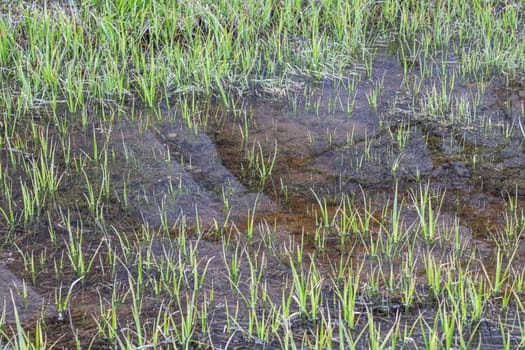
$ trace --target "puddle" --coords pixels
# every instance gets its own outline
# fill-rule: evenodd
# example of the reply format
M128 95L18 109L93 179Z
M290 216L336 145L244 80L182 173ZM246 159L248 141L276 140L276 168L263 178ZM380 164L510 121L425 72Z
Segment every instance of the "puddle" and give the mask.
M522 136L516 121L510 124L504 114L493 101L491 85L484 86L486 99L477 108L484 113L480 120L495 126L489 130L478 122L433 120L422 112L406 110L406 97L409 93L400 80L399 69L377 71L375 77L356 83L356 95L350 93L336 83L327 82L307 85L303 94L292 95L288 100L296 101L290 105L266 100L262 98L246 102L239 113L226 113L220 124L221 131L214 135L218 153L225 165L242 180L246 159L260 146L267 158L276 153L276 160L270 184L266 186L266 193L282 204L281 211L290 211L300 214L306 210L305 205L316 205L315 194L337 206L341 192L360 199L363 190L368 197L377 199L376 205L381 206L391 197L396 182L402 194L428 183L433 188L447 193L442 210L452 216L459 214L458 207L471 207L478 205L485 211L496 202L500 207L510 194L522 194L521 188L524 156L521 145ZM381 103L375 108L371 108L368 95L379 79L382 81ZM457 96L473 96L472 87L457 85L454 90ZM349 114L344 101L352 101L355 110ZM254 122L246 130L243 117ZM392 62L388 62L384 67L393 67ZM485 199L477 204L479 198L484 195Z
M115 269L115 280L88 281L97 288L74 296L72 301L82 304L73 311L72 322L94 328L91 307L113 307L106 302L114 288L129 289L129 282L143 273L148 294L144 302L144 317L158 318L158 308L171 306L173 295L155 294L154 289L161 284L169 261L199 261L196 275L190 276L185 268L177 272L185 285L206 273L198 288L215 294L213 335L209 336L218 344L244 344L245 338L225 334L223 329L234 311L239 314L239 330L249 322L239 296L249 295L255 284L265 286L266 301L277 305L283 301L283 289L291 288L290 262L279 249L293 250L302 239L306 252L293 251L291 256L312 255L322 276L334 275L334 264L347 254L352 267L361 265L364 277L377 273L377 256L393 253L385 267L394 275L402 272L406 245L387 247L386 241L377 246L380 252L371 253L369 244L394 227L394 202L402 213L401 230L417 237L417 195L427 188L440 215L432 239L445 243L428 253L443 259L449 249L462 249L490 265L494 260L498 234L504 231L510 202L523 209L525 162L522 119L523 92L504 91L487 82L479 102L471 103L479 118L439 117L411 101L425 96L412 97L409 86L402 82L403 70L394 58L383 57L369 79L357 73L346 81L296 82L286 96L255 96L244 100L231 111L212 104L203 107L207 123L189 126L176 105L160 109L161 120L145 111L137 111L135 117L73 128L70 135L71 163L65 167L66 159L57 159L57 167L64 167L59 194L52 204L57 212L46 219L62 239L55 247L48 261L55 262L75 232L85 231L84 237L74 237L90 246L85 256L97 255L100 242L117 245L114 232L126 231L140 243L132 243L119 236L123 256L108 269ZM28 288L28 302L19 299L20 277L28 273L13 265L0 268L0 281L15 285L17 309L41 311L58 285L36 283L35 290ZM236 254L259 257L259 282L251 284L244 278L234 289L228 271ZM343 205L356 215L369 215L370 227L348 233L348 243L341 242L342 221L332 222L321 229L323 205L330 219L340 217ZM395 318L394 306L403 307L397 298L361 300L359 313L388 304L389 321ZM477 88L457 83L451 97L473 99ZM103 276L112 257L100 253L92 274ZM496 345L492 332L496 327L488 319L480 341ZM130 299L122 303L122 316L132 323ZM425 272L421 260L412 272L423 281ZM35 312L19 311L24 321L35 320ZM402 314L409 320L418 320L420 309ZM243 277L254 279L245 263L239 267ZM190 246L184 246L177 239L181 232L188 235ZM23 208L22 194L13 189L18 208ZM434 306L423 307L432 323ZM514 262L523 263L525 256L518 249ZM47 235L27 244L37 246L47 239ZM179 291L186 299L191 288L186 285ZM419 260L427 246L418 242ZM7 319L12 323L12 311L7 304ZM58 330L70 327L55 320ZM518 216L514 225L523 231ZM303 324L296 326L300 333L307 327ZM75 280L71 271L65 278ZM0 297L6 299L10 294L6 291ZM59 139L48 126L53 139ZM95 198L103 204L94 206ZM51 275L50 269L41 273Z
M182 223L193 229L199 227L203 230L221 228L228 220L237 218L243 208L253 208L255 204L262 212L270 210L271 202L265 195L249 191L223 164L217 154L215 145L205 133L188 129L181 122L173 121L153 126L143 131L131 122L123 122L110 128L94 131L101 141L98 147L105 148L111 156L108 179L99 179L101 186L106 181L110 181L111 195L116 194L123 208L133 217L154 228L166 225L170 227ZM72 146L77 148L80 154L89 154L93 148L92 135L75 135ZM71 178L73 182L85 187L85 179ZM173 116L166 115L165 118L175 120Z
M39 294L31 285L31 281L21 280L16 276L5 266L0 266L0 283L2 287L0 290L0 302L5 313L3 323L15 324L17 317L20 322L25 322L34 320L42 316L47 317L52 317L56 311L54 305L49 302L50 298ZM9 261L9 258L4 256L3 259L4 262Z

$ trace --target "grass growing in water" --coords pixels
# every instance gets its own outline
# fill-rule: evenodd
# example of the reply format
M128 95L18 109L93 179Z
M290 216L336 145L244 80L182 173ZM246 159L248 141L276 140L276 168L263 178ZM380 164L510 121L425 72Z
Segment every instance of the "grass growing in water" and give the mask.
M280 234L279 229L258 225L256 202L246 217L229 226L215 223L215 235L209 239L202 207L183 214L174 222L168 222L169 204L189 191L188 180L179 174L170 196L162 199L160 227L129 217L135 206L155 199L131 176L122 187L112 179L122 168L131 173L145 155L130 153L131 140L119 140L118 147L109 141L120 122L132 120L142 133L136 142L147 142L150 118L133 114L141 103L159 112L168 105L178 109L177 119L196 137L214 115L202 107L206 100L218 101L225 109L237 114L238 98L264 91L276 100L289 96L300 79L348 81L349 99L342 103L349 121L359 109L356 72L363 71L363 79L373 78L376 55L386 48L399 57L405 80L417 69L419 76L413 87L412 111L436 119L446 127L472 128L475 104L452 96L459 81L482 83L495 75L509 85L521 82L524 67L523 8L519 3L502 4L488 1L433 2L365 1L144 1L92 1L67 3L1 5L0 76L2 80L0 132L0 200L2 249L21 253L14 258L27 272L17 271L42 294L55 294L53 315L22 323L20 319L24 306L14 301L14 323L0 322L3 341L13 348L51 348L54 341L87 347L226 347L234 343L286 348L352 348L356 346L382 348L415 342L418 347L475 347L481 327L501 329L501 346L523 345L523 269L514 265L523 229L523 214L513 197L503 212L504 227L493 232L498 249L493 256L480 256L461 242L459 221L448 227L440 221L444 198L422 184L407 196L397 189L384 207L375 207L364 192L361 203L343 192L335 208L328 197L314 190L314 210L306 215L317 224L315 231L302 232L300 241L263 242ZM286 179L280 159L286 159L285 146L268 147L268 156L260 144L273 145L263 139L249 150L250 176L261 190L278 174ZM392 166L396 179L404 170L401 163L417 128L409 121L389 131L400 161ZM362 156L354 161L364 172L369 161L381 161L373 134L366 134ZM364 95L373 112L382 113L385 80L375 79L378 83ZM197 159L178 160L176 149L163 164L176 174L175 164L198 175ZM306 95L312 113L321 120L335 114L336 102L329 102L326 117L322 100ZM325 268L336 241L337 260L351 256L333 279ZM245 113L241 130L246 147L258 121ZM507 143L524 133L518 118L519 129L512 123L501 126ZM295 200L294 188L280 181L286 204ZM235 207L222 186L224 209L229 213ZM330 150L338 148L335 131L326 133ZM184 215L195 213L197 228L193 232ZM262 227L273 237L261 239L257 228ZM128 168L118 162L121 144ZM384 313L393 315L386 324L379 321ZM90 313L82 304L96 308L100 313ZM147 157L163 154L156 148ZM169 119L161 111L156 119Z

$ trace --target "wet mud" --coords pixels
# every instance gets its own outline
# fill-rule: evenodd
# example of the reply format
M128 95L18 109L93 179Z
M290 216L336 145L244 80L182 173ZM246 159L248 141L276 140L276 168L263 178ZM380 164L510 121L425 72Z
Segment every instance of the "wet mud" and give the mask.
M163 280L169 261L184 261L184 267L198 262L195 276L183 268L180 272L180 303L188 302L193 287L214 294L214 301L208 300L213 325L210 335L202 334L202 341L242 348L249 342L254 348L279 347L278 343L262 344L236 333L223 332L234 312L240 330L250 322L242 297L264 284L264 301L277 305L283 301L282 290L291 288L290 260L277 247L293 250L301 240L306 246L304 255L315 257L315 265L328 282L337 260L346 253L351 266L361 266L363 275L376 273L377 267L368 249L355 243L363 237L372 241L392 225L393 202L398 203L403 218L400 227L409 235L419 234L413 230L418 220L413 193L428 185L439 211L436 236L442 238L456 226L458 242L447 242L431 251L436 256L444 255L455 244L491 265L500 234L505 228L505 215L511 202L521 209L525 204L525 156L523 150L524 129L521 111L525 102L523 91L502 90L496 81L485 85L473 119L436 115L413 103L415 98L402 80L403 72L394 57L381 57L371 77L350 77L344 81L298 81L285 97L264 94L244 99L233 112L215 103L204 110L211 116L207 125L190 125L175 106L163 106L154 117L141 109L134 118L123 117L105 125L92 124L72 129L70 146L76 161L88 164L84 171L64 170L60 195L53 205L72 216L73 225L67 226L62 217L49 216L49 222L64 241L50 255L57 260L70 232L80 227L90 234L82 237L89 247L85 254L96 253L99 242L122 242L126 239L112 236L111 225L127 232L135 238L118 262L109 263L111 257L100 255L87 283L95 290L72 295L71 322L86 329L86 341L96 329L91 315L105 312L91 310L100 305L111 308L107 301L113 290L127 290L140 274L147 291L143 306L144 318L157 318L158 307L173 304L174 295L157 295L153 288ZM6 305L8 323L13 323L12 295L22 321L38 319L43 309L53 314L53 288L41 281L21 299L20 289L29 275L15 262L0 267L0 282L14 287L4 290L0 297ZM389 322L401 317L413 322L419 318L433 320L437 306L431 303L406 309L398 296L377 295L373 298L360 298L357 310L364 315L369 309ZM333 218L344 203L371 214L370 232L353 232L347 243L340 243L340 227L320 230L322 205ZM483 349L503 343L495 322L489 319L469 331ZM249 266L240 266L241 279L235 283L227 271L235 255L257 256L258 282L252 280ZM473 99L478 92L471 85L456 83L453 96ZM88 195L90 186L106 201L100 209L90 207ZM387 267L395 274L402 270L402 246ZM132 323L131 301L124 298L119 313ZM292 320L291 325L301 334L313 326L303 320ZM70 326L50 316L50 326L67 333ZM424 267L418 262L413 274L424 280ZM322 291L328 300L333 293L327 282ZM36 255L45 238L31 243ZM188 234L189 246L183 246L177 237ZM115 279L109 279L104 273L106 269L115 269ZM525 255L519 250L514 261L525 262ZM355 329L364 328L367 321L363 315ZM96 220L83 222L80 217L87 213ZM327 237L322 246L316 236L320 232ZM95 159L103 149L107 158ZM105 346L104 338L92 346ZM71 273L64 278L75 280ZM246 236L252 231L255 238Z
M23 322L34 320L42 316L47 317L53 317L56 312L54 304L50 303L50 298L39 295L37 291L31 286L31 281L27 281L19 278L15 275L5 266L0 266L0 283L2 286L0 293L0 302L5 313L2 317L2 323L14 324L18 321ZM2 257L4 262L10 259L5 255Z

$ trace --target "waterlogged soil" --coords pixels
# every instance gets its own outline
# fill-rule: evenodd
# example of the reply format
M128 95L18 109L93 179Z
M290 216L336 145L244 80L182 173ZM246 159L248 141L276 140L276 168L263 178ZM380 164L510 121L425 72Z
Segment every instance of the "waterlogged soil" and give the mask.
M444 236L455 224L464 249L473 252L490 267L495 258L496 238L504 229L509 200L521 208L525 203L525 155L523 151L523 120L524 90L502 87L497 81L480 85L455 82L450 101L468 101L468 112L460 116L453 109L437 114L424 106L432 86L427 82L415 97L410 84L403 83L403 70L393 57L378 58L371 76L358 69L346 79L334 81L293 81L285 88L268 88L228 109L215 102L203 104L197 125L184 118L177 103L163 105L155 112L138 110L109 122L73 125L67 138L58 134L53 125L42 124L54 140L68 139L72 160L56 157L57 167L64 167L58 196L54 201L55 213L33 227L30 239L14 235L16 243L38 253L46 247L51 263L62 260L68 237L82 231L86 257L98 255L100 242L117 246L127 239L130 249L111 267L117 269L113 280L103 276L111 258L100 253L88 278L67 290L76 277L69 271L52 283L52 268L41 268L34 285L19 257L0 266L0 280L14 287L0 289L1 302L16 303L20 318L27 323L46 312L47 329L56 329L56 340L67 345L74 339L71 329L81 329L78 339L95 347L108 346L103 335L92 340L97 328L93 320L103 313L114 290L129 291L133 279L144 273L145 285L151 286L161 276L168 261L193 257L199 265L195 276L184 270L179 303L189 303L189 292L198 284L210 300L210 334L201 333L202 341L222 348L279 347L278 343L269 344L241 335L248 322L248 311L239 295L248 296L253 287L248 266L244 262L240 268L240 281L235 287L225 270L235 256L257 256L258 285L264 285L268 302L280 303L291 276L289 262L277 249L303 240L305 261L314 255L318 271L328 281L341 254L348 254L351 266L362 266L362 275L374 274L374 260L364 248L352 243L343 246L335 232L329 231L323 244L318 241L315 233L321 223L321 206L333 216L345 198L362 211L368 208L374 218L371 227L372 236L379 234L381 224L388 226L393 203L398 201L403 217L401 225L408 232L418 219L410 194L428 185L435 195L440 214L436 236ZM371 309L388 324L401 317L411 321L421 318L433 323L435 305L418 305L417 309L406 310L395 297L386 300L380 296L375 299L360 298L357 309L364 314ZM489 318L470 335L483 349L503 344L496 321ZM172 295L157 295L149 289L140 314L145 319L158 317L159 306L174 300ZM56 290L63 294L72 293L68 318L55 308ZM122 319L132 322L131 301L125 300L119 309ZM301 335L313 326L303 320L294 320L290 325ZM105 204L97 208L90 205L90 188ZM49 246L49 230L56 230L58 243ZM14 323L14 308L7 306L7 324ZM402 257L391 262L392 271L400 271ZM518 264L525 263L521 248L513 261ZM419 261L413 271L422 278L424 270ZM153 260L145 274L142 267L147 256ZM23 284L27 285L27 298L19 298ZM128 238L116 235L111 230L130 233ZM328 299L333 292L327 286L322 292ZM433 252L437 257L447 249L435 248ZM365 326L367 319L363 316L356 329ZM7 151L2 149L2 162L7 161ZM186 235L189 243L183 243L179 235ZM236 324L231 324L231 314L236 314ZM417 82L418 74L412 73L411 78ZM420 345L416 334L413 346ZM520 340L512 335L511 343Z
M210 137L198 130L191 130L175 117L168 115L164 116L172 121L152 126L141 132L132 122L122 122L113 129L101 129L94 131L102 141L100 147L106 147L111 150L112 157L109 177L112 191L121 194L120 198L127 212L147 225L156 228L163 226L170 228L177 223L183 222L191 228L204 230L217 227L222 227L229 218L235 219L242 209L253 207L255 203L261 211L269 210L271 203L265 195L249 191L222 163L218 157L215 145ZM80 135L73 137L73 148L93 150L92 135Z
M406 194L424 184L443 194L442 217L458 217L461 225L468 229L479 244L502 223L501 214L510 198L515 198L519 205L523 203L523 174L525 163L522 141L521 111L523 107L522 92L497 89L498 84L484 84L482 93L473 85L455 83L452 99L480 100L475 113L482 116L472 120L456 120L452 115L435 116L419 108L411 108L410 92L401 85L402 72L386 60L384 70L376 69L373 76L360 82L355 93L350 95L340 84L332 82L311 83L293 102L276 103L272 98L258 98L248 102L245 108L253 121L246 133L243 118L233 117L221 119L221 133L214 133L218 152L225 165L248 185L250 180L245 178L246 159L239 161L239 152L252 153L261 145L266 160L277 154L271 180L264 188L280 205L280 214L308 215L308 208L318 207L317 198L321 198L335 209L340 203L341 193L358 200L364 194L379 208L392 199L397 184L399 194ZM380 102L376 108L370 108L368 96L378 82L383 81ZM415 214L412 203L406 202L407 217ZM350 115L346 107L352 97L353 109Z
M42 316L50 318L56 316L56 311L53 305L48 305L49 298L39 295L31 285L31 281L25 281L20 279L12 273L9 269L4 266L0 266L0 282L2 286L2 290L0 293L0 303L5 311L5 320L10 323L14 323L17 319L22 322L36 319ZM8 254L2 254L2 260L4 264L14 259Z

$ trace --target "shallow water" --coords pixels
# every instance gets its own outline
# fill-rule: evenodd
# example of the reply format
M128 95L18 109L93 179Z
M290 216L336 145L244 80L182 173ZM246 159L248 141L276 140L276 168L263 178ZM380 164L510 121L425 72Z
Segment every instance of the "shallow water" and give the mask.
M330 217L335 216L342 204L354 206L358 212L368 211L373 219L368 234L375 239L391 226L393 203L398 203L402 215L401 228L410 235L418 235L414 228L418 220L413 195L428 186L439 214L436 236L442 239L453 227L457 229L460 248L473 253L489 266L493 266L497 237L505 228L505 216L512 201L520 211L523 205L525 165L523 119L524 94L521 90L501 89L497 82L486 83L483 87L456 82L449 98L469 101L470 112L460 116L452 109L449 114L436 116L415 102L425 99L432 87L427 82L419 95L414 96L402 80L403 72L395 58L381 57L370 78L359 70L346 81L296 81L289 91L275 95L263 94L243 99L232 110L215 103L204 103L200 114L206 122L191 126L183 118L177 104L161 106L156 115L144 110L137 110L134 117L121 117L112 122L73 127L70 136L72 154L87 165L83 172L68 168L64 172L55 206L72 215L73 226L90 234L82 237L88 246L86 254L95 253L98 243L108 239L111 226L133 234L138 241L123 255L114 281L87 281L87 285L97 289L73 296L72 318L76 324L86 325L86 339L93 335L92 308L97 308L103 295L107 297L113 288L127 289L130 275L136 278L144 254L152 254L155 260L145 278L148 287L158 279L166 261L175 259L184 249L177 240L178 234L187 234L198 248L187 252L198 256L200 273L207 272L201 287L206 291L215 290L218 303L213 311L215 319L211 337L215 343L244 346L246 340L239 335L230 338L222 331L229 318L226 306L240 303L238 294L247 295L253 286L244 279L233 293L223 260L230 261L237 246L247 258L249 250L261 259L259 270L270 300L279 304L291 274L277 248L304 240L307 255L315 256L317 267L323 276L330 276L339 257L347 253L352 266L362 265L363 275L376 273L377 266L367 247L358 244L361 237L355 231L345 246L340 241L340 227L330 228L322 244L315 238L321 224L320 206L325 205ZM385 300L362 300L362 313L371 307L388 320L394 320L402 304L394 297ZM52 304L53 285L38 283L28 294L33 312L43 303ZM102 214L92 222L81 218L96 216L88 204L88 180L103 199ZM144 302L144 315L154 317L158 304L170 298L150 295ZM430 304L402 314L410 321L427 312L430 323L436 306ZM72 229L65 225L63 218L51 214L49 222L65 240ZM482 344L493 345L501 341L491 336L495 326L487 319L487 332L480 328ZM394 274L400 271L404 255L402 246L388 263ZM14 282L27 275L21 265L14 262L6 265L16 276ZM35 251L46 246L47 234L30 243ZM446 255L449 245L432 248L435 257ZM106 151L107 158L93 162L95 149ZM413 273L423 279L424 273L422 262L418 261ZM525 263L525 255L518 249L514 263ZM68 326L53 319L51 325L66 332ZM238 323L246 324L245 309L241 305ZM131 319L129 303L122 308L122 314ZM95 274L104 275L104 264L101 259ZM0 277L10 279L11 271L1 269ZM252 223L255 239L245 240ZM375 108L370 102L375 91L379 98ZM34 230L49 229L47 219ZM59 260L60 249L56 247L50 255ZM244 264L240 272L247 278L250 271ZM301 333L307 325L298 323L295 327ZM51 276L51 270L44 270L39 276ZM151 236L151 232L162 232L163 237ZM39 312L34 312L23 319L30 320ZM523 231L522 223L516 222L517 229ZM109 181L109 193L102 192ZM417 71L410 78L418 80Z

